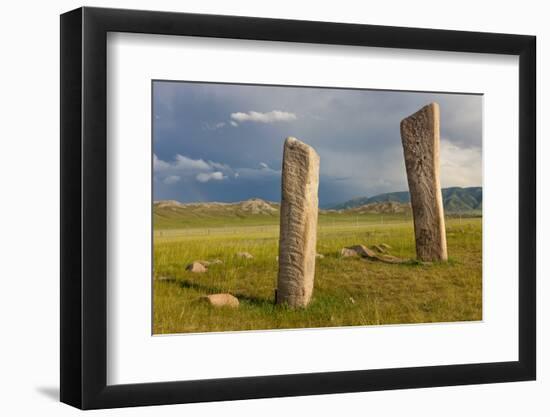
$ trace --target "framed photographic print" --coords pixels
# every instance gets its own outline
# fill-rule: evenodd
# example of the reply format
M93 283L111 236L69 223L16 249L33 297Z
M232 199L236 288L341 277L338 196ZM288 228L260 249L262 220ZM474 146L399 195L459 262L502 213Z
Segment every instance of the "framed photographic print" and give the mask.
M82 8L61 15L61 401L85 409L531 380L536 378L535 256L536 239L535 134L535 38L530 36L129 10Z

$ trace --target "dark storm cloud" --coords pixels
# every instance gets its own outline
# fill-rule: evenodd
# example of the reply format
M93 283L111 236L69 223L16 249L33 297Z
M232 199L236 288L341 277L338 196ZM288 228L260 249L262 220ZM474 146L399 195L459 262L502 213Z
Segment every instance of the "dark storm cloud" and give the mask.
M339 202L353 197L407 189L399 129L400 120L432 101L439 102L441 110L441 149L442 181L444 186L481 185L482 97L473 95L380 91L189 83L154 82L153 130L156 161L154 191L155 199L176 199L182 201L236 201L254 197L279 200L280 172L283 142L286 136L295 136L314 147L321 156L320 183L320 201L322 205Z

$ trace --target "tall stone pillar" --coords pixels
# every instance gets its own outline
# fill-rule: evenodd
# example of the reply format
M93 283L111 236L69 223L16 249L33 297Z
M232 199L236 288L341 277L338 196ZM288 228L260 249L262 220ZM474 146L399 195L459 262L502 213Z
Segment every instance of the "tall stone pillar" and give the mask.
M447 260L447 250L444 214L440 181L440 164L439 160L440 148L440 112L438 103L431 103L412 115L402 120L400 127L414 222L417 258L423 261L440 261Z
M319 156L313 148L293 137L287 137L284 147L282 174L282 194L280 218L279 267L276 297L276 304L286 303L291 307L305 307L310 302L313 290L315 268L318 210Z

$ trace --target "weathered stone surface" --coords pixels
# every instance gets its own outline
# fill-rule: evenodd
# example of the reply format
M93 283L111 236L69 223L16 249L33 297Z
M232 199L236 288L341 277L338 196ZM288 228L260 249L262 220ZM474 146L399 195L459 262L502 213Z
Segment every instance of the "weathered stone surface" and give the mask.
M276 300L278 304L285 303L292 307L305 307L310 302L313 290L315 268L318 210L319 156L313 148L294 138L290 137L285 140L284 148L282 174L282 191L280 225L279 256L279 267Z
M349 247L343 248L341 252L343 258L344 257L359 256L365 259L373 261L378 261L393 264L398 264L410 262L410 260L396 257L391 255L386 254L378 253L371 249L363 245L355 245Z
M197 261L195 261L188 265L187 264L186 270L195 273L203 273L207 271L207 267L204 266L204 265Z
M376 260L387 263L394 264L400 264L409 263L412 261L409 259L405 259L396 257L392 255L380 254L381 255L377 255Z
M358 256L357 252L351 249L347 248L342 248L341 252L340 253L342 257L354 257Z
M376 251L380 253L387 253L386 249L380 245L373 245L372 248Z
M439 107L437 103L431 103L412 115L401 121L401 135L414 220L417 258L424 261L447 260L447 248L445 232L445 225L440 180L439 164L440 142L440 124Z
M246 259L252 259L253 257L254 256L247 252L239 252L235 255L238 257Z
M346 249L354 251L358 255L365 258L372 259L377 259L378 257L376 253L372 250L363 245L353 245L355 246L347 247Z
M228 307L235 308L239 307L239 300L234 296L228 293L220 293L218 294L213 294L202 297L203 300L206 301L211 305L215 307Z

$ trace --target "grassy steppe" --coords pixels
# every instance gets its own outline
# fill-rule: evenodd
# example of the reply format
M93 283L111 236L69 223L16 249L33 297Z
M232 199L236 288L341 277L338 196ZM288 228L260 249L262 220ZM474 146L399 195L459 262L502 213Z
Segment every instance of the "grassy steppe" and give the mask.
M326 257L317 260L313 300L306 309L293 310L273 304L277 276L278 234L278 216L254 216L239 218L210 218L182 228L179 221L155 222L154 241L154 269L156 278L154 284L153 333L158 334L172 333L295 328L482 320L482 219L447 219L449 262L429 265L412 264L392 265L355 258L340 258L341 247L357 244L370 245L384 243L391 245L390 254L405 258L415 258L415 252L412 221L409 217L397 215L350 215L329 213L320 215L317 250ZM214 308L198 300L202 295L226 291L238 297L241 305L238 309ZM215 259L221 259L223 264L209 266L207 273L193 273L185 270L186 265L195 260ZM234 255L242 250L254 255L253 259L241 259Z

